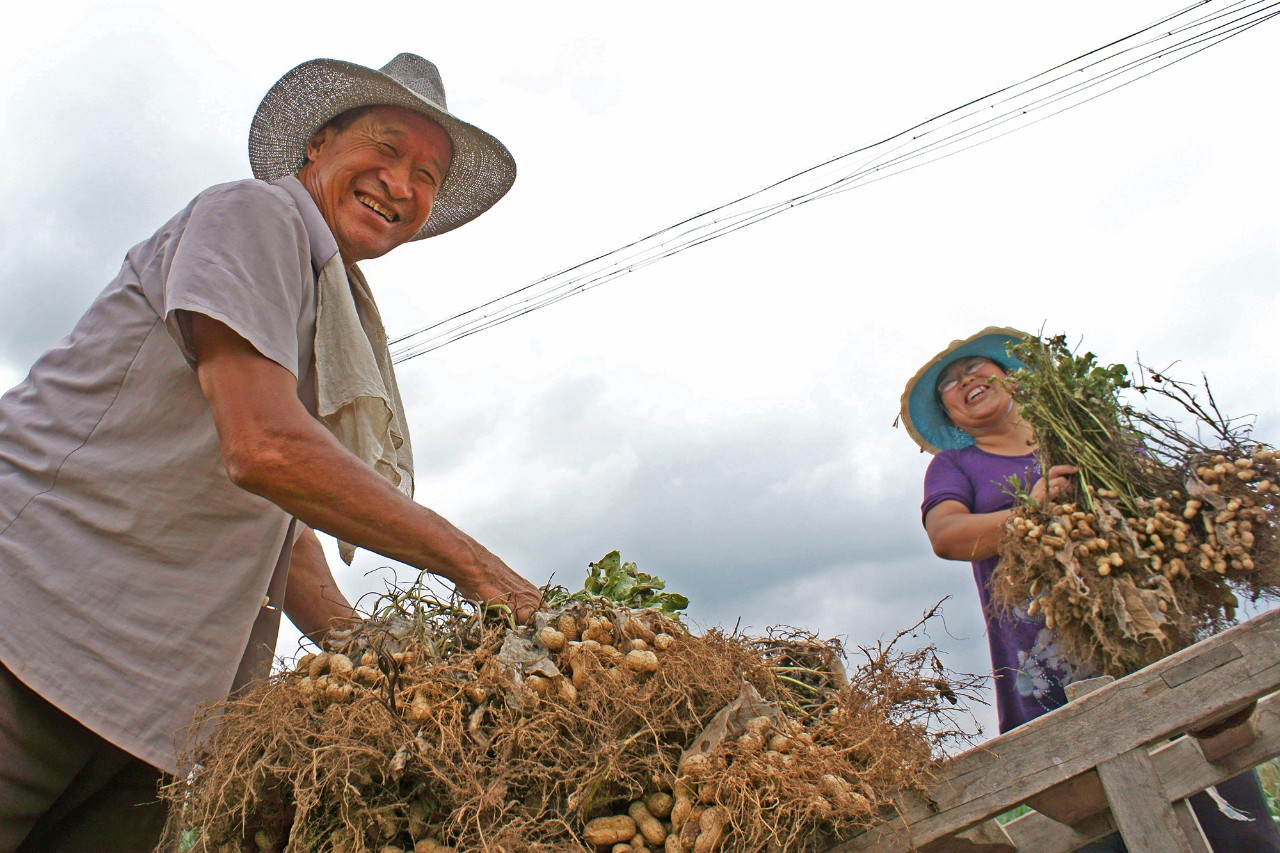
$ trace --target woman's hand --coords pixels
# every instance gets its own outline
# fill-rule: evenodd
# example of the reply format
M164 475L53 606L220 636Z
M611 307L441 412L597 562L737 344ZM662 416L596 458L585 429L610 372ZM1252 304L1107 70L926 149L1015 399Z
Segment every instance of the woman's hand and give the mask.
M1077 466L1071 465L1057 465L1050 468L1046 476L1036 481L1029 493L1031 498L1042 507L1049 501L1056 501L1074 491L1074 482L1072 477L1079 472Z

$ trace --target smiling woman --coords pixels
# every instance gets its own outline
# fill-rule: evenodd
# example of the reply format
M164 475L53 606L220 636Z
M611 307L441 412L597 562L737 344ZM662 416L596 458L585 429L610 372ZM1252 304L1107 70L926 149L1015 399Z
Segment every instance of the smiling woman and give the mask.
M1054 634L1040 615L1032 616L1024 606L1009 610L993 605L990 583L999 561L998 549L1014 504L1010 481L1027 483L1031 499L1042 505L1071 493L1077 469L1071 465L1055 465L1043 476L1034 452L1036 437L1003 381L1011 370L1024 367L1006 348L1028 337L1012 328L989 327L968 338L956 341L927 362L908 383L902 396L901 417L910 435L925 451L935 454L926 471L922 517L928 539L938 557L970 562L986 624L1000 732L1007 731L1066 704L1065 683L1094 673L1073 671L1058 650ZM1206 793L1197 794L1190 801L1215 851L1280 851L1280 835L1266 817L1267 810L1256 775L1249 771L1218 786L1217 791L1238 811L1261 819L1229 821ZM1081 849L1098 852L1126 850L1123 842L1115 834Z
M1051 637L1038 620L1002 616L990 605L988 583L998 561L997 550L1013 501L1004 489L1012 476L1031 483L1031 496L1039 502L1066 492L1073 466L1057 466L1043 479L1034 457L1034 436L1001 380L1021 363L1005 351L1006 345L1026 337L1015 329L990 327L965 340L956 341L928 362L908 384L903 397L903 418L913 438L925 449L936 454L926 473L923 521L935 554L946 559L971 561L987 625L1001 732L1005 731L1065 702L1066 667L1054 651Z
M971 435L991 434L1006 422L1013 409L1013 400L1003 385L996 381L1007 376L1004 367L984 355L955 360L942 371L936 389L937 397L949 422L957 428ZM1015 430L1010 435L1017 440L1022 438ZM1015 445L1014 450L1024 449Z

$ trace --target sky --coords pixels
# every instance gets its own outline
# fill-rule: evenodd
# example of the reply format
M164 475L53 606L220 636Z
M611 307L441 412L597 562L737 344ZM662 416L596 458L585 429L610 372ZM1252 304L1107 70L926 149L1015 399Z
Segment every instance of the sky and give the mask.
M947 343L993 324L1066 335L1107 362L1148 363L1191 381L1205 375L1225 413L1255 418L1254 437L1275 444L1280 433L1280 395L1273 379L1280 243L1277 111L1269 107L1280 64L1280 23L1270 22L1083 105L952 157L793 210L676 255L588 292L399 365L416 455L418 500L449 518L533 581L580 587L588 563L615 549L693 600L687 617L697 630L797 626L859 648L890 637L944 598L943 619L929 634L951 668L987 672L986 644L969 566L933 556L919 521L921 482L928 459L894 423L904 382ZM0 344L0 385L16 385L39 354L62 337L116 271L125 253L210 184L247 177L246 132L260 97L291 66L321 56L378 67L405 50L439 64L453 112L504 140L520 166L512 193L475 223L364 265L392 335L411 331L956 107L1131 33L1182 7L1152 0L885 4L720 2L564 3L380 4L364 12L333 3L82 2L22 5L0 60ZM344 568L326 539L340 584L352 600L409 571L367 552ZM976 718L994 734L994 709L975 706ZM298 635L285 631L279 651L293 652Z

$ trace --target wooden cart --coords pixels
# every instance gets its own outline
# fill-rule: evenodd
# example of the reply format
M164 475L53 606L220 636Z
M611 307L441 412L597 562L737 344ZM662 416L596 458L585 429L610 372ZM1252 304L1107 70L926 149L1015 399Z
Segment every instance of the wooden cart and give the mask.
M930 853L1018 851L1022 853L1064 853L1117 829L1132 853L1210 853L1187 797L1280 754L1280 611L1271 611L1070 702L1063 707L958 756L945 764L926 796L908 795L898 799L899 816L832 849L830 853L921 851ZM993 818L1023 803L1035 810L1001 826Z

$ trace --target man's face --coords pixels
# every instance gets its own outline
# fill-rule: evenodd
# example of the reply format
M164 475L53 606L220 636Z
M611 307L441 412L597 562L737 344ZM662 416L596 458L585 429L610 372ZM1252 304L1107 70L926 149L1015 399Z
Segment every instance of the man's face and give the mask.
M345 266L364 260L379 257L412 238L426 221L452 158L452 146L444 129L421 114L401 107L379 106L367 110L341 131L329 124L316 133L307 147L307 162L297 176L311 194L336 239Z

